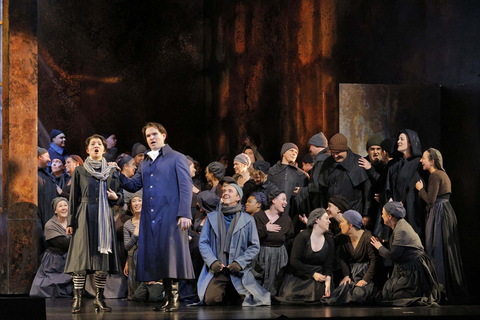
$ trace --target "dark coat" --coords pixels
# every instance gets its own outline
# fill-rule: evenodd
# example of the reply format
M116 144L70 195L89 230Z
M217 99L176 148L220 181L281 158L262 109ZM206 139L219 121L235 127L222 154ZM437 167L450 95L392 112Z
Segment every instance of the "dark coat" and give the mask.
M71 240L65 267L65 273L69 273L87 270L88 272L99 271L107 271L110 273L118 273L122 271L119 262L119 257L114 215L114 206L123 202L123 195L120 188L119 175L115 170L111 170L107 182L107 187L116 192L118 197L118 201L109 201L109 216L111 225L112 241L112 253L108 254L101 254L98 250L99 241L98 226L99 195L100 181L88 173L82 164L76 168L73 174L70 193L69 210L69 214L67 218L69 227L73 227L73 234Z
M320 184L323 188L322 197L322 207L326 208L328 204L328 200L335 195L341 195L349 200L350 209L357 211L363 216L367 216L368 212L369 202L368 195L371 185L370 181L367 174L363 168L359 167L358 161L361 157L348 149L346 158L341 163L337 163L332 156L326 159L321 169Z
M143 197L138 248L137 273L137 281L155 281L168 278L179 279L191 279L195 277L189 250L188 231L181 231L177 224L177 219L181 217L192 219L191 209L192 193L192 180L190 174L188 161L184 155L173 150L168 144L161 148L159 156L154 161L146 154L135 175L130 180L121 173L120 180L122 185L127 191L134 192L143 187Z
M287 197L287 205L284 212L288 214L292 220L294 226L298 220L299 210L298 203L296 203L295 194L294 196L293 192L296 187L303 187L307 186L308 182L308 177L303 171L292 165L288 165L282 164L280 160L273 166L269 170L268 175L268 179L276 185L280 190L284 191Z
M301 212L306 214L308 218L308 216L311 211L317 208L321 208L321 188L320 181L321 169L326 159L330 157L330 151L327 147L316 155L314 159L314 164L310 172L310 178L307 187L300 187L297 197L301 203Z
M46 171L46 169L38 168L38 209L37 213L39 222L41 226L41 233L43 238L44 231L44 227L47 221L51 219L54 215L54 211L52 205L52 200L58 196L56 189L56 181L54 176Z
M367 154L367 156L363 158L371 163L371 168L366 171L371 183L371 187L368 194L369 204L368 211L367 215L372 219L371 222L370 228L373 229L375 222L377 218L379 207L379 203L375 199L375 194L381 194L384 190L384 185L381 185L380 177L386 164L381 161L375 164L371 162Z
M406 214L405 219L417 233L423 241L424 237L425 222L426 204L420 197L415 185L419 180L423 181L424 185L427 185L428 177L427 171L424 171L420 162L422 155L422 151L420 141L417 133L411 130L407 129L401 131L397 137L402 133L407 134L412 147L412 156L407 159L401 158L390 167L385 187L386 193L391 195L394 201L402 202L406 210ZM398 145L395 145L395 151L398 151Z

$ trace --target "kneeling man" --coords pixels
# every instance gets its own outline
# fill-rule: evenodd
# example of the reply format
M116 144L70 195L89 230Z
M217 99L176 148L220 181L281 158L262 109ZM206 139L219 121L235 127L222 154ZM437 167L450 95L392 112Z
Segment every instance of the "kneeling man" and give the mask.
M238 295L244 297L243 306L271 305L270 293L258 284L251 271L252 262L259 252L260 244L254 218L243 211L240 201L243 195L242 189L236 184L230 184L224 187L224 192L222 197L223 205L220 205L218 211L214 211L208 214L200 236L199 249L205 263L198 281L198 293L200 300L200 304L217 305L223 302L234 302L235 297L229 296L226 292L232 292L238 299Z

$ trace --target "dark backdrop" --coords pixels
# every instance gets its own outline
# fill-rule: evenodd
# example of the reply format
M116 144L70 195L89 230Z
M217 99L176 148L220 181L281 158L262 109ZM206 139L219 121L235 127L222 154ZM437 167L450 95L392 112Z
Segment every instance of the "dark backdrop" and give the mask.
M441 146L447 171L453 182L452 203L457 213L464 260L471 290L480 284L480 277L476 271L479 262L475 235L480 225L477 210L480 206L478 184L480 173L477 163L479 158L480 82L480 0L333 1L188 0L148 1L107 0L103 1L39 1L39 144L48 144L48 134L53 127L65 130L69 152L84 155L83 141L91 134L112 131L117 134L119 151L130 151L133 144L142 140L140 130L146 121L159 121L167 127L171 146L198 159L205 165L223 152L233 156L240 150L242 134L256 132L262 139L262 149L271 163L277 161L280 145L288 140L298 144L302 154L306 152L309 137L320 130L329 137L338 131L338 83L407 84L436 84L441 86Z

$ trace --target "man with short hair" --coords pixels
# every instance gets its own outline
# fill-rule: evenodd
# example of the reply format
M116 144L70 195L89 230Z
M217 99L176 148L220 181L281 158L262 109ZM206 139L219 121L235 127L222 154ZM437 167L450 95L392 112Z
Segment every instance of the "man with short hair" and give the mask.
M50 159L52 159L58 157L62 157L63 159L62 163L65 163L66 159L69 155L68 151L65 149L66 139L65 135L62 131L57 129L53 129L50 134L50 146L48 150L49 155Z
M284 212L288 214L292 220L293 225L296 229L297 224L301 223L298 218L299 212L298 203L296 203L294 191L298 187L305 187L308 183L308 176L300 169L296 165L296 161L298 154L298 147L293 143L286 143L282 146L280 154L281 156L281 161L279 161L268 170L268 180L276 184L279 189L284 191L287 197L287 205Z
M331 156L326 159L321 169L320 180L320 185L322 188L322 207L326 207L328 203L327 200L335 195L341 195L348 199L350 208L360 213L363 217L365 222L370 220L368 214L369 201L368 194L371 184L367 174L364 169L359 167L358 163L360 156L352 152L348 145L348 140L343 134L337 133L329 140L329 145Z
M168 133L162 125L154 122L148 122L143 129L144 136L150 148L144 161L142 161L135 175L130 179L121 173L120 180L123 189L134 193L143 187L143 197L137 258L137 281L147 282L162 279L165 287L165 299L162 305L154 308L155 311L175 312L179 309L178 279L195 279L189 248L187 231L191 224L192 215L191 208L193 186L187 159L185 155L173 150L165 141Z
M137 142L137 143L134 144L132 148L132 153L131 155L135 162L136 167L138 168L141 162L142 161L143 161L145 156L145 152L147 151L146 147L142 144Z
M378 181L385 165L382 160L382 151L381 144L384 139L381 134L377 133L369 138L366 145L367 156L359 159L359 166L365 169L371 182L371 187L368 195L369 201L368 215L371 219L368 224L364 224L365 228L372 230L375 222L377 219L377 215L379 208L378 202L375 198L375 194L379 194L381 190Z
M115 147L117 142L117 138L115 134L110 132L106 132L101 134L105 139L107 142L107 147L105 155L104 153L104 158L109 162L113 162L117 159L118 155L118 151L116 147Z
M260 251L260 243L254 218L244 211L240 202L244 191L236 184L232 183L225 186L225 190L222 197L223 204L216 211L210 212L207 216L200 236L199 249L205 263L198 281L198 293L200 300L199 304L216 305L226 302L235 302L241 295L245 296L242 306L271 305L270 293L258 284L251 270L252 261ZM237 296L229 296L227 292L233 292L228 288L235 289Z

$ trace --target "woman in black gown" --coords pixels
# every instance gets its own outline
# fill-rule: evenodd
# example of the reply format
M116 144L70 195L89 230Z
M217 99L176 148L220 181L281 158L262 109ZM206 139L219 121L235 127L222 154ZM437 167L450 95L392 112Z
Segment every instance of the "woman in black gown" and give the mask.
M67 233L72 235L64 273L71 274L74 284L74 301L72 307L72 313L78 313L81 309L81 292L84 287L87 273L95 273L96 294L94 302L95 309L99 311L112 311L103 301L103 295L108 274L118 273L122 271L120 267L114 216L114 206L120 204L124 198L120 188L119 176L115 164L109 165L103 156L106 150L106 140L101 136L96 134L86 139L86 150L89 155L82 166L76 168L72 177Z
M280 287L277 300L283 302L304 303L317 303L321 301L322 297L329 297L331 290L331 283L332 267L335 250L333 239L327 233L330 222L327 212L323 208L319 208L312 211L309 216L307 225L308 229L298 234L294 241L291 254L290 263L293 272L288 274Z
M405 219L420 237L422 241L424 240L425 220L425 203L420 199L419 194L415 187L416 182L421 180L425 183L427 175L423 170L420 161L422 155L421 144L418 135L415 131L408 129L401 129L397 137L397 143L394 148L393 155L402 155L402 158L398 159L389 169L385 189L386 200L387 202L391 199L402 203L406 211L406 215Z
M449 201L451 190L451 182L443 167L443 158L440 152L432 147L424 152L421 161L423 169L430 172L430 176L428 182L428 193L425 189L422 181L417 182L416 187L419 192L421 198L426 202L429 207L426 224L426 235L425 246L426 252L432 260L436 270L439 282L446 288L446 298L449 303L460 303L464 302L468 296L468 291L464 273L460 249L456 216L452 206Z
M394 265L392 274L385 284L382 291L378 293L376 299L380 304L392 306L408 306L415 305L426 306L437 305L441 297L441 286L438 282L434 266L430 259L425 253L418 235L404 218L406 214L405 209L401 203L393 201L386 204L383 209L382 215L385 225L389 226L393 231L389 241L389 249L385 248L377 238L371 237L371 244L379 250L379 254L385 258L393 261Z

